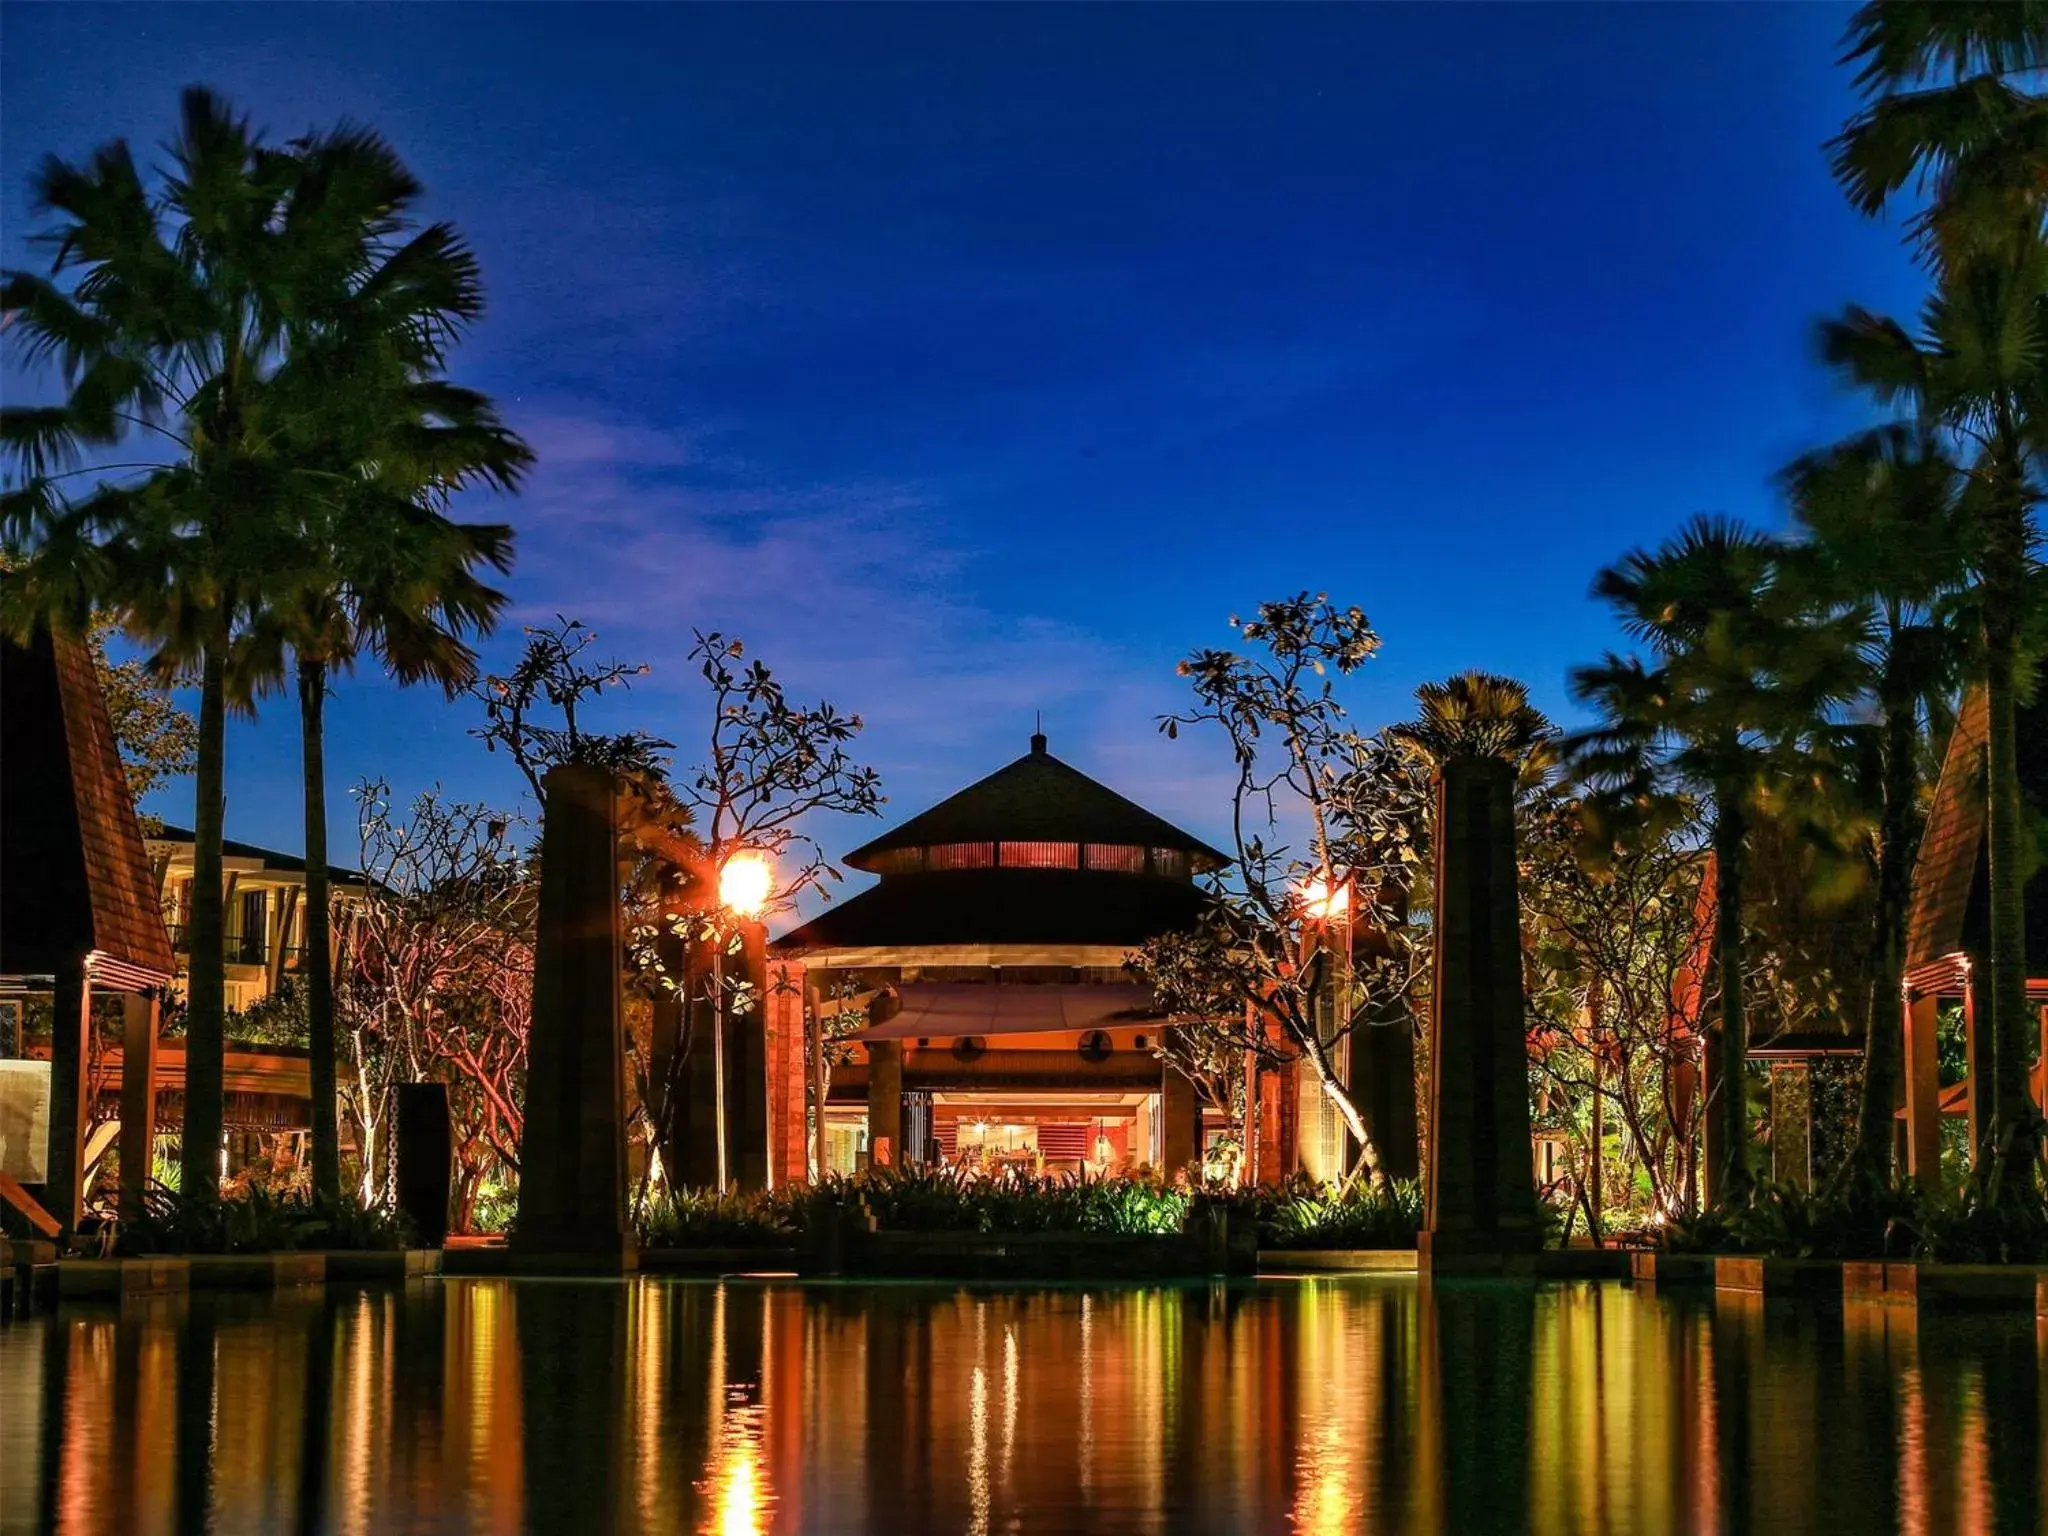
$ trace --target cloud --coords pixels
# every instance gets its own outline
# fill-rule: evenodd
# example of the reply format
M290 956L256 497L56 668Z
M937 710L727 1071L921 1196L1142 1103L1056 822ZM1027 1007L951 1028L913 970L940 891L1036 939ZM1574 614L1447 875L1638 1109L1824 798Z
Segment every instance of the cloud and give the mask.
M1227 790L1227 762L1194 744L1162 742L1155 716L1181 702L1169 657L1136 654L1084 626L1033 612L1020 593L1000 611L964 596L971 568L992 556L963 545L949 530L943 494L901 482L780 483L747 475L718 424L659 427L598 421L587 413L562 409L522 422L540 451L539 467L516 512L522 538L513 617L522 624L576 616L598 631L603 653L650 663L651 673L625 700L602 705L618 721L687 745L701 737L699 680L687 659L694 629L740 635L798 697L826 697L867 722L862 754L883 770L891 820L904 818L1025 749L1034 713L1043 710L1056 752L1161 812L1214 830ZM822 827L814 830L831 850L872 835L874 828ZM492 661L507 661L512 642L501 632Z

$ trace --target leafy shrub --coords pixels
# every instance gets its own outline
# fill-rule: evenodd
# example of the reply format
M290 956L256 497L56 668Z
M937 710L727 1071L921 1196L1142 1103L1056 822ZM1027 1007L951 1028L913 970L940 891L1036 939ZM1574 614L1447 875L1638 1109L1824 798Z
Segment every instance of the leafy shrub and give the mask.
M186 1195L154 1183L145 1193L143 1214L121 1223L118 1246L124 1255L234 1254L318 1249L391 1250L404 1246L410 1233L403 1217L390 1210L365 1206L350 1195L333 1202L317 1202L290 1195L278 1195L258 1184L231 1198Z
M2001 1191L1996 1173L1987 1181L1972 1179L1955 1191L1928 1191L1912 1179L1891 1182L1865 1172L1851 1172L1816 1191L1768 1181L1757 1184L1746 1200L1713 1208L1665 1228L1661 1245L1670 1252L1754 1254L1775 1257L1853 1260L1908 1259L1963 1263L2048 1261L2048 1197L2035 1182Z
M1279 1248L1413 1248L1423 1220L1423 1194L1418 1182L1397 1181L1385 1195L1362 1182L1344 1186L1323 1185L1301 1175L1275 1188L1244 1191L1225 1198L1232 1207L1248 1214L1258 1223L1261 1246Z
M717 1248L787 1247L796 1236L790 1201L772 1195L683 1190L663 1194L650 1202L637 1221L638 1241L648 1248L712 1247Z

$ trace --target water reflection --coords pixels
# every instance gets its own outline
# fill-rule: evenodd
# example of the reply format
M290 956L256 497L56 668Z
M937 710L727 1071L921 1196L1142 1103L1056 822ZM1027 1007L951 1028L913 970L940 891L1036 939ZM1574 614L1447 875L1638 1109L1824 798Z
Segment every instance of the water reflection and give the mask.
M2030 1323L1852 1309L1843 1318L1586 1286L1537 1290L1366 1279L1153 1289L1003 1289L916 1285L449 1281L264 1300L204 1297L119 1310L76 1308L0 1331L0 1529L68 1532L704 1531L1473 1532L1835 1531L2041 1532L2048 1507L2048 1340Z

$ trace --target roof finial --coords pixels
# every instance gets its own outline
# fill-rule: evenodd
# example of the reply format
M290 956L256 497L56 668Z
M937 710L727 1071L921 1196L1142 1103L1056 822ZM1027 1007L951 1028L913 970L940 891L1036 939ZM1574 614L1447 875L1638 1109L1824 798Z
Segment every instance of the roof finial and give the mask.
M1034 711L1034 733L1030 740L1032 754L1044 755L1047 751L1047 739L1043 731L1042 711Z

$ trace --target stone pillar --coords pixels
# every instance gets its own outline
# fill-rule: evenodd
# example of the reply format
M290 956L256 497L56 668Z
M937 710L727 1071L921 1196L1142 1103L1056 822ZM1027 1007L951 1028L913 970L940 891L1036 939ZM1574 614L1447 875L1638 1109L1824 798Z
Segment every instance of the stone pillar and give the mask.
M1802 1061L1773 1062L1770 1080L1770 1105L1772 1148L1772 1178L1803 1190L1810 1189L1812 1181L1811 1144L1811 1080L1809 1063Z
M870 1159L873 1166L903 1166L906 1162L903 1145L902 1050L900 1042L891 1039L868 1042L868 1107Z
M447 1089L445 1083L406 1083L396 1088L396 1202L399 1210L409 1217L423 1247L444 1247L449 1224L452 1177L452 1128Z
M756 921L742 924L740 950L726 959L745 981L751 1005L744 1013L728 1010L725 1023L727 1166L734 1188L746 1191L761 1191L769 1186L769 1096L767 1063L765 927Z
M1200 1152L1200 1102L1194 1083L1172 1065L1162 1065L1160 1108L1161 1169L1169 1176L1183 1172L1199 1174Z
M86 1138L91 1116L91 1085L87 1079L91 1017L91 982L82 960L63 967L54 978L52 1067L47 1178L41 1204L68 1230L76 1230L83 1213Z
M124 1026L119 1149L120 1175L120 1209L125 1218L142 1214L154 1156L156 1068L160 1005L155 993L128 993L124 998Z
M776 961L769 968L764 1007L767 1060L768 1179L771 1189L807 1182L806 975L802 961Z
M621 993L622 960L617 863L617 793L612 776L599 768L581 764L556 767L546 777L526 1117L521 1153L521 1206L513 1247L529 1253L577 1258L604 1268L631 1268L636 1259L626 1211Z
M1454 1255L1501 1255L1533 1249L1537 1240L1528 1095L1512 765L1495 759L1459 757L1446 761L1436 774L1435 875L1437 938L1432 974L1431 1139L1426 1228L1422 1242L1428 1262Z
M1904 1078L1907 1133L1906 1171L1930 1192L1939 1188L1941 1125L1937 1041L1939 997L1909 993L1901 1004L1904 1017Z
M1415 1094L1414 1033L1405 1020L1382 1025L1360 1024L1350 1035L1350 1081L1352 1094L1390 1179L1412 1180L1419 1176L1420 1164Z

